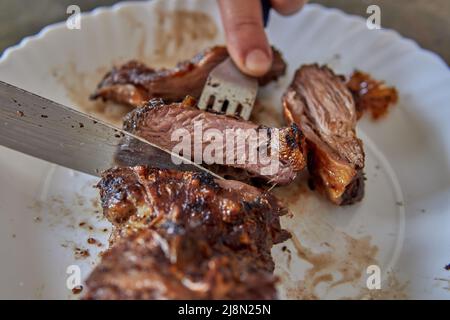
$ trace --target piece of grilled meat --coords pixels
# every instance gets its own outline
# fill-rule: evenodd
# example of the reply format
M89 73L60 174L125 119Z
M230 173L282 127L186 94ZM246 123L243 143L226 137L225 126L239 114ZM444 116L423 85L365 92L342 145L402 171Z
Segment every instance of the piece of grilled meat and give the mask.
M136 61L131 61L118 68L113 68L104 78L99 84L97 89L91 97L93 99L101 98L105 100L111 100L118 103L129 105L134 107L139 106L153 98L161 98L167 102L179 102L183 100L185 96L190 95L198 99L200 96L207 78L211 70L226 59L228 55L226 48L222 46L217 46L205 50L194 57L193 59L179 63L174 69L154 69ZM275 80L286 73L286 65L278 51L273 48L273 54L274 58L272 67L267 74L259 78L259 84L264 85L271 81Z
M377 80L371 77L369 74L356 70L351 76L347 83L347 86L352 94L355 102L356 110L358 120L362 117L365 112L370 112L372 119L377 120L387 115L389 107L397 103L398 99L398 95L397 90L393 87L389 87L382 81Z
M111 241L111 248L103 255L100 263L87 279L84 299L271 299L276 297L275 283L276 279L273 275L274 264L270 252L272 245L290 238L288 232L281 229L279 219L286 211L275 197L258 189L236 181L216 180L209 174L155 169L143 166L111 169L105 172L98 186L105 215L115 228Z
M354 101L351 94L342 78L336 75L327 67L320 67L316 64L303 66L297 71L290 86L284 95L283 102L285 117L289 123L295 123L300 127L306 138L308 153L308 167L316 187L323 191L332 202L339 205L351 204L362 199L364 192L364 181L363 172L365 157L361 140L357 138L355 131L357 119Z
M195 100L188 97L181 103L164 104L162 100L154 99L142 107L135 109L127 115L124 121L124 129L155 144L192 160L201 160L213 171L241 181L262 182L283 185L289 183L296 177L297 173L306 167L305 144L304 138L301 132L295 124L281 129L262 127L250 122L235 117L203 111L198 109L195 105ZM121 152L125 155L130 152L135 152L133 147L125 143ZM207 134L212 134L208 139ZM184 145L184 150L179 149Z

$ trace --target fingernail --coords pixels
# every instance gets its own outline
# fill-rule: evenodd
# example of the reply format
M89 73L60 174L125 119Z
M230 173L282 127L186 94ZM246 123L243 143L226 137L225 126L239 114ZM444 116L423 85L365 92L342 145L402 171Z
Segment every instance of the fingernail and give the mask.
M245 66L250 72L261 75L267 72L269 69L271 65L271 61L269 57L263 50L259 49L254 49L248 53L245 59Z

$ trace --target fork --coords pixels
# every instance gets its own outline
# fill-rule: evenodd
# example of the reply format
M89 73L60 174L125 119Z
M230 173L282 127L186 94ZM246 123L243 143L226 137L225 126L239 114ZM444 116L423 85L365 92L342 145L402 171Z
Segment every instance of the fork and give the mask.
M212 110L216 112L239 116L247 121L251 114L258 90L258 82L256 78L245 75L235 65L231 58L227 58L226 60L218 65L210 72L200 98L198 105L199 109L204 110ZM267 26L268 19L271 6L269 0L262 0L261 2L263 13L264 28Z

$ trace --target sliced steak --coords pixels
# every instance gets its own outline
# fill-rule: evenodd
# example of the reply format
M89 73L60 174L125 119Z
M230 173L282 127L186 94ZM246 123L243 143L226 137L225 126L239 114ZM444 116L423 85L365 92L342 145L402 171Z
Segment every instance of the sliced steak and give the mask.
M285 117L289 123L295 123L300 127L306 138L308 153L308 168L317 187L324 192L332 202L339 205L350 204L362 199L364 192L364 179L362 171L364 167L365 157L361 140L357 138L355 131L357 119L354 101L342 78L336 75L326 67L320 67L314 64L301 67L296 73L290 86L284 95L283 102Z
M276 297L275 283L276 279L273 275L274 264L270 252L272 245L288 239L290 235L280 227L279 217L287 212L276 199L268 193L236 181L216 180L208 174L155 169L142 166L131 168L120 168L107 170L98 184L105 216L115 225L114 235L111 240L111 248L104 254L100 263L87 279L84 299L271 299Z
M153 100L142 107L135 109L127 115L124 121L124 129L153 143L197 162L202 162L207 165L211 165L211 170L231 176L238 179L242 178L282 185L290 182L296 177L297 173L306 167L305 146L304 138L301 132L295 124L281 129L264 127L259 126L251 122L222 114L217 114L200 110L195 105L195 101L191 98L187 98L181 103L165 104L160 100ZM179 150L183 144L185 150ZM134 149L127 145L125 149Z
M111 100L118 103L129 105L134 107L139 106L153 98L161 98L168 102L179 102L183 100L185 96L190 95L198 99L200 95L210 71L228 57L228 53L225 47L217 46L208 49L195 56L192 60L179 63L174 69L154 69L136 61L131 61L118 68L113 68L104 78L99 84L97 89L91 97L93 99L101 98L105 100ZM273 49L274 62L270 71L265 75L259 79L260 84L264 85L271 81L275 80L286 73L286 65L278 51Z

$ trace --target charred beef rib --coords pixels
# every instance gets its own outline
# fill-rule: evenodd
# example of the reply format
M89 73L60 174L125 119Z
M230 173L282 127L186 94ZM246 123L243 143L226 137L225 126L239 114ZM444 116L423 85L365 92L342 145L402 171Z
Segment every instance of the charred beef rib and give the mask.
M342 78L336 75L328 67L320 67L316 64L303 66L296 72L293 81L283 97L284 114L288 122L297 124L305 135L308 149L308 168L315 184L333 203L340 205L351 204L362 199L364 192L364 181L363 172L365 157L361 140L357 138L355 131L357 117L353 97Z
M210 71L228 57L228 53L225 47L217 46L205 50L197 55L189 61L180 62L174 69L154 69L136 61L129 62L118 68L113 68L104 78L99 85L97 89L91 97L93 99L101 98L105 100L111 100L118 103L129 105L134 107L139 106L153 98L161 98L168 102L179 102L183 100L185 96L190 95L198 99L200 96ZM285 74L286 69L286 65L278 51L273 49L274 60L272 67L268 73L259 79L259 84L264 85L272 81Z
M188 97L181 103L164 104L161 100L155 99L143 106L132 111L125 117L124 124L125 130L161 147L165 148L192 160L200 154L204 163L214 172L243 181L260 182L283 185L289 183L296 177L297 173L306 167L305 146L304 136L295 124L281 129L264 127L259 126L251 122L234 117L200 110L195 105L195 100ZM176 149L183 141L187 141L190 155L186 154L181 150ZM209 160L203 156L208 148L218 145ZM207 138L208 132L217 134L214 138ZM253 157L257 152L261 152L265 157ZM216 139L218 135L222 138L221 144Z
M277 279L273 276L274 264L270 252L272 246L289 238L289 233L281 229L279 219L286 211L275 197L258 189L236 181L226 180L216 180L208 174L155 169L142 166L111 169L105 172L99 186L104 214L115 228L111 241L111 248L103 255L100 263L87 279L84 299L271 299L276 297L275 283Z

